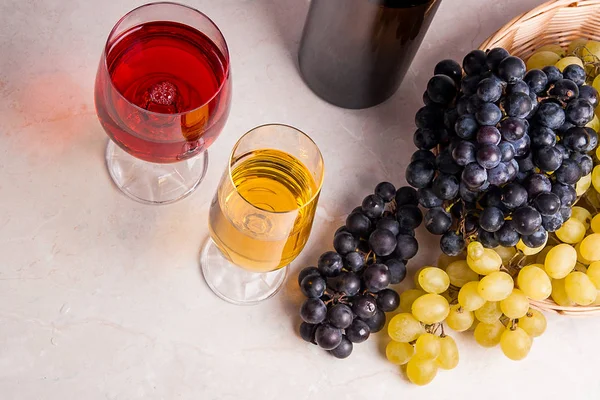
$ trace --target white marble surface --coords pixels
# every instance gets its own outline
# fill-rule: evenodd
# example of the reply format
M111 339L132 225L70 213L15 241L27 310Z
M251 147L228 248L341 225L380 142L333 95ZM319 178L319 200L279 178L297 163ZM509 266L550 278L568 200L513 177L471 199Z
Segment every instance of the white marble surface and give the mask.
M515 15L539 4L541 0L445 0L401 89L388 103L363 111L344 111L320 101L304 86L296 71L295 57L307 4L305 0L184 0L210 15L224 31L232 53L234 92L231 116L222 135L211 149L210 169L200 189L186 200L170 206L152 207L132 202L113 187L102 161L107 139L93 111L93 85L99 54L108 32L118 18L142 0L2 0L0 9L0 400L58 399L94 400L173 399L301 399L318 398L505 399L599 399L600 319L549 318L548 333L536 340L527 360L517 363L507 360L498 349L480 349L469 335L457 335L462 359L456 371L442 372L426 389L409 385L398 369L385 361L378 348L381 336L356 347L351 359L340 361L301 341L296 334L300 296L295 281L296 270L315 260L345 216L381 178L403 184L403 171L412 148L413 117L436 59L462 56ZM198 266L198 249L207 236L207 209L231 147L244 132L255 125L277 121L295 125L310 134L322 149L328 169L315 227L308 246L295 263L288 284L277 297L253 307L233 307L214 296L203 282ZM433 260L438 252L435 242L421 235L422 254L412 268Z

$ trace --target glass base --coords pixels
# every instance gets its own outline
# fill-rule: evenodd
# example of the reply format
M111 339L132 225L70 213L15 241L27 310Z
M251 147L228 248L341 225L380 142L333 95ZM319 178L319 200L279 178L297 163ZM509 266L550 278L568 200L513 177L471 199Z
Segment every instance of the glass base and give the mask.
M149 204L167 204L183 199L192 193L204 178L208 164L208 155L207 151L187 160L175 163L165 164L153 163L141 160L132 156L123 150L110 139L106 151L106 161L108 170L112 179L118 188L129 197L139 202Z
M224 300L237 305L251 305L256 304L273 296L279 291L286 279L288 270L287 266L271 272L266 273L254 272L243 269L232 263L224 257L214 242L209 238L202 251L201 258L201 266L202 272L207 283L211 290L218 296Z

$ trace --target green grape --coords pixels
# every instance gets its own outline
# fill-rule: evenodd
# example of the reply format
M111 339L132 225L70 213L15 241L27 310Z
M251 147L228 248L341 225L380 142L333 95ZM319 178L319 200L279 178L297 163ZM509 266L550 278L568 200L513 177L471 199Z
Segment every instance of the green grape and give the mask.
M403 365L407 363L413 356L415 352L414 346L408 343L402 342L398 342L391 340L386 347L386 358L392 363L398 365Z
M540 301L549 297L552 291L551 281L547 273L541 268L542 264L534 264L523 267L519 272L517 278L517 283L522 292L528 297Z
M536 50L536 52L549 51L556 53L559 57L563 57L567 54L564 48L557 44L549 44L541 47Z
M473 257L470 253L467 258L467 262L469 267L478 274L482 275L486 275L495 272L499 270L502 264L502 259L498 253L491 249L483 249L481 255L477 258ZM472 242L469 246L476 243L481 244L477 242Z
M592 220L591 223L591 228L594 233L600 233L600 212L599 214L595 215Z
M432 324L442 322L447 316L449 312L449 303L445 298L437 294L426 294L416 299L412 306L412 313L414 317L425 324Z
M479 321L483 323L491 324L498 321L502 314L499 302L486 302L483 306L478 309L474 311L475 318Z
M449 328L455 330L453 331L462 332L468 330L472 325L474 321L474 315L472 311L468 311L463 309L459 304L455 304L450 307L449 313L445 321Z
M480 346L485 347L494 347L500 343L501 336L505 329L504 325L498 320L491 323L479 323L474 331L474 337L476 341Z
M567 244L560 244L553 247L547 254L544 264L544 269L549 276L554 279L561 279L566 277L574 268L577 261L577 251L571 246Z
M444 270L453 262L462 260L466 259L464 255L452 256L447 255L443 252L438 258L437 263L437 267Z
M478 259L484 255L484 251L485 249L481 243L479 242L474 241L470 243L469 244L467 248L467 253L468 257L470 257L474 259Z
M576 304L568 296L566 292L565 285L565 278L561 279L551 279L552 287L552 292L551 296L555 303L561 306L573 306Z
M590 305L598 306L596 305L600 305L600 290L598 290L596 300Z
M567 50L567 54L571 55L579 52L581 48L585 47L588 41L588 39L583 38L580 38L573 40L568 46Z
M507 298L511 293L514 287L514 282L511 276L505 272L501 271L496 271L482 278L477 287L479 295L487 301L500 301Z
M421 271L427 267L421 267L423 268L419 268L415 273L413 277L413 281L416 289L423 289L420 285L419 280L418 278Z
M541 69L547 66L555 65L560 59L560 56L554 52L550 51L537 51L527 60L526 64L527 70L536 69Z
M572 209L572 213L571 218L574 218L578 220L584 224L586 232L590 227L590 222L592 218L592 216L590 212L586 209L582 207L578 206L573 206Z
M568 56L559 60L555 65L561 72L569 65L575 64L580 66L582 67L584 66L582 61L580 58L572 56Z
M423 327L419 321L411 314L407 313L401 313L396 315L389 321L388 328L388 334L392 340L405 343L416 340L421 334L425 332Z
M533 337L537 337L541 335L545 332L547 324L546 318L542 313L537 310L530 308L526 316L518 320L518 326L526 332L529 336Z
M597 75L594 79L592 83L592 85L595 89L600 91L600 75Z
M439 367L446 370L450 370L455 368L459 362L459 352L456 343L452 337L448 336L444 336L439 339L441 346L440 353L436 361Z
M399 311L407 313L411 313L412 305L416 299L427 293L420 289L411 289L405 291L400 294L400 298Z
M600 120L597 115L594 114L592 121L588 122L589 123L584 126L594 129L595 131L599 131L600 129Z
M586 273L596 288L600 290L600 261L596 261L596 262L591 263L588 268Z
M479 275L470 268L466 260L456 261L452 263L447 267L446 272L448 274L451 284L456 287L462 287L465 283L479 280Z
M478 288L479 282L467 282L460 290L458 296L458 302L462 307L464 309L468 311L473 311L481 307L485 304L486 300L478 294Z
M419 336L415 344L415 356L422 359L433 360L437 358L440 354L441 346L438 337L430 333L425 333Z
M580 305L591 305L596 299L598 290L589 277L583 272L576 271L569 273L565 279L565 289L568 296L571 299L576 303Z
M583 257L583 256L581 253L581 243L583 243L583 241L578 243L574 247L577 253L577 264L575 265L580 264L589 265L590 263L590 261Z
M409 362L408 360L406 371L408 379L414 384L421 386L429 384L435 377L438 370L438 366L435 360L427 360L421 359L417 357L413 357Z
M554 246L546 246L541 252L537 254L535 262L537 264L544 264L546 257L548 253Z
M544 249L547 242L547 237L545 241L542 245L541 245L535 248L528 247L524 242L523 242L521 238L515 247L523 253L523 254L528 256L530 255L534 255L539 253Z
M530 350L533 341L524 329L517 327L505 329L500 338L500 345L503 352L509 359L516 360L521 360L526 357Z
M556 236L564 243L574 244L580 242L584 238L586 230L585 226L582 222L575 218L571 217L555 232Z
M501 258L503 266L504 265L509 265L510 262L516 254L517 253L514 247L507 247L499 246L493 249Z
M585 43L583 50L582 48L580 52L584 62L589 63L597 62L597 60L600 56L600 42L594 41L589 41Z
M429 293L439 294L447 290L450 284L449 278L446 272L438 268L434 267L427 267L422 269L418 275L418 280L421 287L424 290Z
M500 308L504 315L511 319L517 319L522 317L526 315L529 309L529 302L526 295L520 290L515 288L509 296L505 299L500 302Z
M600 261L600 234L596 233L591 234L584 238L580 244L580 248L579 248L582 257L591 262Z
M597 192L600 192L600 165L597 165L593 168L592 173L592 184L594 188ZM596 150L596 154L599 159L598 155L600 152L600 148L599 146ZM597 76L600 77L600 75Z

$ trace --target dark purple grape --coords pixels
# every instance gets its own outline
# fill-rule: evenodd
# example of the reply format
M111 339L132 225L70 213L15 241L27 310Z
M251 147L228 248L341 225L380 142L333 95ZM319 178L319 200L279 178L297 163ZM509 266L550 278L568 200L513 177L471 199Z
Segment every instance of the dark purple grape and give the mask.
M344 267L350 271L357 272L361 270L366 266L365 257L360 253L355 251L349 253L344 256Z
M580 153L573 153L571 157L570 158L578 163L579 166L581 171L581 176L585 176L592 172L593 166L594 168L593 161L593 160L589 155Z
M462 76L462 69L460 65L455 61L450 59L446 59L437 63L434 69L434 75L445 75L451 78L456 84L460 83Z
M434 104L434 103L430 98L426 90L425 91L422 96L422 100L424 105L426 106Z
M541 170L545 172L549 172L556 171L561 165L563 160L560 151L553 147L545 145L538 148L533 151L533 160L535 165Z
M521 157L525 156L529 153L530 149L530 138L528 134L524 134L523 137L515 141L511 142L515 150L515 157Z
M322 276L327 277L334 277L340 274L343 267L343 260L341 256L337 252L329 251L324 253L319 257L317 266L319 271Z
M354 343L361 343L367 340L370 335L370 329L367 323L360 319L355 319L351 325L346 330L346 335L349 340ZM371 317L363 317L366 319L370 318L375 315L376 310Z
M563 75L562 74L558 68L554 66L547 66L542 69L542 70L547 76L548 80L548 84L552 84L561 79L563 79Z
M436 103L444 105L448 105L453 101L457 94L457 90L455 82L452 78L442 74L434 75L429 81L427 85L427 92L430 99Z
M551 192L546 192L538 195L534 200L533 204L535 208L539 211L542 216L549 216L554 214L558 212L561 206L561 202L559 197L555 194Z
M506 184L510 179L509 167L507 163L500 163L495 167L487 171L488 178L488 182L492 185L500 186Z
M591 121L594 117L594 108L587 100L580 98L569 101L565 109L566 119L570 122L577 126L583 127Z
M491 144L480 145L476 155L476 159L479 165L488 170L494 168L500 164L502 156L502 154L498 146Z
M520 93L513 93L506 98L505 98L503 103L506 114L510 117L520 118L524 118L528 116L531 111L533 106L532 101L528 94Z
M371 333L375 333L380 331L385 326L386 318L385 313L380 309L378 309L374 316L370 318L361 320L365 322L369 328Z
M524 187L517 183L510 183L505 186L502 189L501 201L504 206L509 209L515 209L522 206L526 204L528 200L528 195L527 191Z
M598 136L597 132L593 129L589 127L585 127L584 129L585 129L588 135L588 146L583 150L586 152L590 152L595 150L598 145Z
M571 217L572 213L572 208L570 207L561 207L560 211L559 212L561 215L564 221L568 220Z
M463 252L466 246L464 238L460 235L453 231L449 231L442 236L440 240L440 247L443 253L450 256L456 256Z
M326 350L332 350L339 346L342 341L342 330L331 325L326 323L318 326L315 333L315 340L320 347Z
M577 85L573 81L566 79L560 79L557 81L555 81L548 92L549 95L561 101L566 102L579 96L579 89ZM555 104L554 102L550 104Z
M530 235L534 233L541 225L542 220L541 215L537 210L532 207L528 206L524 206L515 210L512 215L512 221L514 225L514 229L521 235Z
M464 96L471 96L476 94L477 86L481 79L481 75L467 75L462 78L461 83L461 90Z
M466 55L463 60L463 69L467 75L478 75L488 71L487 60L486 54L481 50L473 50Z
M390 312L395 311L398 307L400 302L400 298L398 294L395 290L391 289L384 289L378 293L376 301L378 308L384 312Z
M310 324L303 321L300 325L299 331L301 338L307 342L314 344L316 344L315 337L315 333L318 326L318 325L314 324Z
M380 182L375 188L374 194L381 198L387 203L391 202L395 198L396 190L395 186L389 182Z
M415 125L419 128L443 128L443 120L444 110L437 105L432 105L425 106L418 110L415 116Z
M345 304L339 303L334 305L328 310L327 315L327 319L330 324L337 328L344 329L348 327L353 323L354 315L350 307Z
M418 195L419 203L422 207L427 208L441 207L443 203L443 200L436 196L432 188L424 188L418 190Z
M508 56L501 61L498 66L498 73L500 77L505 81L509 83L514 83L517 81L522 80L525 75L526 71L526 67L524 62L520 58L513 56Z
M515 141L522 138L526 132L527 134L529 124L526 120L519 118L512 117L508 117L501 121L499 130L503 139L507 141Z
M457 165L465 166L476 161L476 146L471 142L465 140L461 140L456 146L452 152L452 156Z
M529 134L531 141L531 147L535 148L543 146L555 146L557 142L557 137L555 133L552 129L546 127L535 125L530 129Z
M598 105L599 101L599 95L597 90L591 85L585 85L579 87L579 98L587 100L595 109Z
M502 112L499 107L492 103L482 103L475 114L476 121L481 125L496 125L502 118ZM527 98L529 101L531 99Z
M579 166L576 161L569 159L565 159L560 167L556 171L554 175L557 181L564 184L576 184L581 177L581 170Z
M514 159L507 163L506 162L507 174L508 172L509 181L513 181L516 177L518 174L520 170L519 164L518 164L517 160Z
M551 192L555 194L559 197L562 207L570 207L576 202L577 196L575 189L570 185L563 184L556 181L552 186Z
M459 194L462 200L466 202L474 202L478 199L479 193L470 189L462 182L461 182L459 190Z
M311 275L320 276L320 273L317 267L311 266L305 268L301 270L298 276L298 284L301 285L303 279L306 277Z
M433 181L432 189L437 197L443 200L449 200L453 199L457 196L459 188L459 182L457 178L453 175L443 174L439 174Z
M422 213L420 209L416 206L412 205L404 205L396 208L396 218L401 228L411 229L415 229L421 224L422 220Z
M502 246L507 247L512 247L516 245L519 241L520 237L519 233L515 230L513 221L506 221L503 225L498 231L494 233L494 237L498 243Z
M346 226L349 232L357 236L362 237L367 237L370 232L372 223L368 217L361 212L353 212L348 215L346 222Z
M495 73L498 69L499 64L502 60L510 55L506 49L502 48L493 48L487 52L486 58L486 62L489 69Z
M376 225L376 229L373 233L377 231L378 230L385 230L391 232L395 237L400 231L400 226L398 222L393 217L387 218L385 217L378 221Z
M431 151L427 150L416 150L411 157L411 162L419 160L424 160L429 162L433 164L436 162L436 157Z
M479 225L485 230L492 233L497 231L501 228L504 223L504 213L499 208L493 207L488 207L483 209L480 215L479 220Z
M464 114L459 117L456 122L454 128L457 136L463 139L469 139L475 136L476 133L479 128L479 125L474 115L470 114Z
M564 223L562 215L560 212L550 216L542 216L542 227L548 232L554 232L560 228L563 224ZM571 209L569 208L564 208L569 210Z
M326 287L326 281L321 276L317 275L309 275L303 279L300 285L301 290L303 294L307 297L312 298L320 298L324 294Z
M430 184L433 179L435 171L435 168L433 164L423 160L419 160L410 163L407 168L405 176L408 183L412 186L416 188L421 188L426 187Z
M447 232L451 227L452 223L452 219L451 215L441 208L432 208L426 212L424 220L426 229L431 233L437 235L441 235Z
M479 229L478 232L477 237L478 241L482 243L482 245L486 248L492 248L492 249L498 246L499 244L494 235L494 233L485 231L484 229Z
M327 313L327 308L324 302L317 298L308 298L302 305L300 311L300 315L303 321L312 324L318 324L324 321L326 317Z
M552 189L552 185L550 179L544 174L535 173L530 175L524 184L525 189L526 188L529 199L533 199L539 194L545 192L550 192Z
M525 245L531 248L537 248L542 246L546 243L548 236L547 232L541 225L535 232L530 235L523 235L521 238Z
M539 94L544 91L548 84L548 78L546 74L542 70L536 69L532 69L526 73L523 79L527 84L533 93Z
M534 117L535 121L541 125L547 127L551 129L557 129L564 123L566 118L565 113L562 107L556 103L543 101L539 106L537 111Z
M358 317L363 318L369 318L373 316L377 309L375 300L372 296L362 295L355 297L352 301L352 310Z
M482 126L477 133L477 139L478 144L482 145L487 144L498 145L501 140L501 135L499 131L496 127L492 126Z
M485 168L481 166L477 163L471 163L466 165L462 173L462 181L470 188L477 188L481 186L486 182L487 178L487 173Z
M516 81L515 83L507 85L505 93L507 97L508 96L509 96L516 93L521 93L526 95L530 95L530 89L528 85L523 81Z
M355 251L358 244L357 239L349 232L341 232L334 236L333 246L337 253L344 255L350 252Z
M388 266L388 268L390 275L390 284L397 284L401 282L405 279L407 272L406 264L400 260L394 259L388 259L383 263Z
M451 174L453 175L458 173L463 169L453 160L452 155L449 149L445 149L439 154L436 160L436 166L439 172L446 174Z
M335 348L329 351L330 354L339 359L344 359L350 356L353 350L353 345L346 336L342 336L342 339L339 345Z
M580 66L575 64L571 64L564 68L562 73L565 79L573 81L577 86L581 86L585 84L586 74L584 68Z
M374 194L365 197L362 203L362 212L368 217L372 219L380 218L385 210L385 204L384 200L380 197Z
M519 171L522 172L527 172L532 171L535 167L531 153L530 152L527 156L517 159L517 162L519 167Z
M418 250L418 243L416 239L412 236L404 234L397 235L397 244L395 254L399 259L403 260L407 260L413 258L417 254Z
M513 145L509 142L505 141L501 141L498 146L499 146L502 156L501 161L504 162L508 162L514 159L515 155L515 150Z
M359 277L353 272L343 271L340 275L328 279L327 283L330 288L339 293L342 293L348 296L354 296L360 292L361 286L361 281Z
M387 256L394 252L396 245L396 237L393 233L388 230L384 229L375 229L371 234L369 238L369 245L370 247L376 255L382 257Z
M477 97L484 102L494 102L498 101L501 97L503 92L503 86L501 81L490 78L485 78L479 82L477 89Z
M467 105L468 107L469 97L467 96L462 96L457 100L456 105L456 110L459 117L468 114L468 110Z
M395 196L396 206L408 205L418 205L417 191L413 188L408 186L403 186L398 189Z

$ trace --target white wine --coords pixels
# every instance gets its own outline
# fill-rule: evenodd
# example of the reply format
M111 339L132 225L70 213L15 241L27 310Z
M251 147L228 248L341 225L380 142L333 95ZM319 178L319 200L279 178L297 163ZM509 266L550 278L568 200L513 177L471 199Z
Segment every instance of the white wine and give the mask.
M305 245L310 233L318 199L319 188L308 168L298 158L279 150L265 149L253 151L242 155L231 161L230 170L225 173L230 176L224 178L211 205L209 219L210 234L213 240L221 251L231 262L245 269L260 272L268 272L286 266L298 255Z

